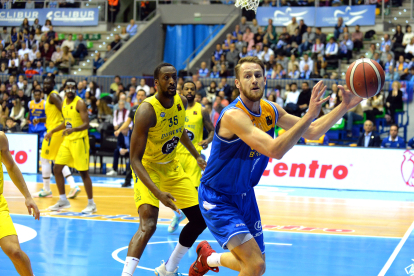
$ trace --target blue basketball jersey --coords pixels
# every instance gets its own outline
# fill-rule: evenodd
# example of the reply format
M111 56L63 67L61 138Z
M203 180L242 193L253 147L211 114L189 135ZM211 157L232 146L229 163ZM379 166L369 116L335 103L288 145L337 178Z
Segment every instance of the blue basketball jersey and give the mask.
M278 119L278 112L274 104L266 100L260 100L260 110L259 114L255 114L246 107L240 97L239 97L223 110L218 119L212 144L211 153L203 176L201 179L201 183L221 193L233 195L239 195L247 192L253 187L257 185L268 163L269 158L253 149L239 138L233 140L229 140L219 137L218 134L221 119L226 112L231 109L239 109L246 113L250 118L254 126L264 131L273 138L275 125Z

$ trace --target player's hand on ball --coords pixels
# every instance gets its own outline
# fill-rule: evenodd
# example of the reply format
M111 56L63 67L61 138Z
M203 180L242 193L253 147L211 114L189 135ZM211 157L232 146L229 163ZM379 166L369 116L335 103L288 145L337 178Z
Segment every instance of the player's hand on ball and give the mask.
M160 191L159 195L157 197L165 206L171 208L172 210L177 212L180 213L180 211L177 207L173 202L177 201L176 200L170 193L166 192L164 192Z
M209 143L207 139L203 140L197 144L200 146L204 149L206 149L207 148Z
M44 138L47 142L48 141L51 139L52 135L52 134L53 133L49 132L45 134Z
M38 220L39 220L40 216L40 212L36 204L32 198L30 197L31 198L26 198L25 203L25 204L27 207L29 215L33 215L34 218ZM33 208L33 212L32 210Z
M67 136L71 134L73 131L73 129L71 128L67 128L69 129L65 129L62 134L63 136Z
M198 166L204 171L206 167L207 164L205 160L204 160L200 155L197 159Z
M319 81L313 88L311 97L309 107L307 114L308 114L314 118L316 118L319 116L322 106L329 100L330 96L326 97L325 99L321 99L323 96L325 92L327 87L324 85L323 81Z
M344 104L348 110L358 105L363 99L363 98L357 96L348 89L346 91L345 89L342 85L338 85L338 89L342 92L342 104Z

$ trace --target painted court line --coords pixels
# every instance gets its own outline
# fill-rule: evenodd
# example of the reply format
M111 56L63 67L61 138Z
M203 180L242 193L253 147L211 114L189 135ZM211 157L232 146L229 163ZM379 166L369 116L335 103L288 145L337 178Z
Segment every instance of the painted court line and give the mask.
M407 240L409 236L410 236L414 229L414 221L403 237L388 260L378 275L379 276L384 276L390 267L400 251Z

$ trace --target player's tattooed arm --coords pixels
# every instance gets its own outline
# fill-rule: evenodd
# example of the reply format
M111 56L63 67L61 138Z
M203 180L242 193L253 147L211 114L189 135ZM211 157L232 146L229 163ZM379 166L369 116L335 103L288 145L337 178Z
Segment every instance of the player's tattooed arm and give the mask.
M152 193L158 199L166 206L178 212L180 212L173 202L175 200L171 194L159 190L148 174L142 163L142 159L144 155L147 142L149 129L155 126L157 122L155 111L151 104L145 102L140 105L136 112L135 119L135 126L132 133L130 148L130 155L131 167L134 172L143 183Z
M203 124L203 125L207 130L209 133L208 137L204 140L198 144L204 148L207 148L209 143L211 143L213 139L214 135L214 126L210 118L208 111L204 108L202 108Z
M25 198L25 203L28 209L29 214L32 214L33 209L33 216L38 220L40 216L39 210L32 198L21 172L16 164L13 159L9 150L9 146L8 142L7 137L3 132L0 132L0 145L2 160L12 181L22 194Z

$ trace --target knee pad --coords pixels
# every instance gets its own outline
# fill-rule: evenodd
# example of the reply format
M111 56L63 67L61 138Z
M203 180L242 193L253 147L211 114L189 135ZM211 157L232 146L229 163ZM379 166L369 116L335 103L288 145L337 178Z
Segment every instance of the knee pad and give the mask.
M42 177L45 178L50 178L51 174L51 165L50 161L44 158L41 158L42 173Z
M71 175L71 174L70 170L68 166L64 166L62 170L63 176L66 178Z

